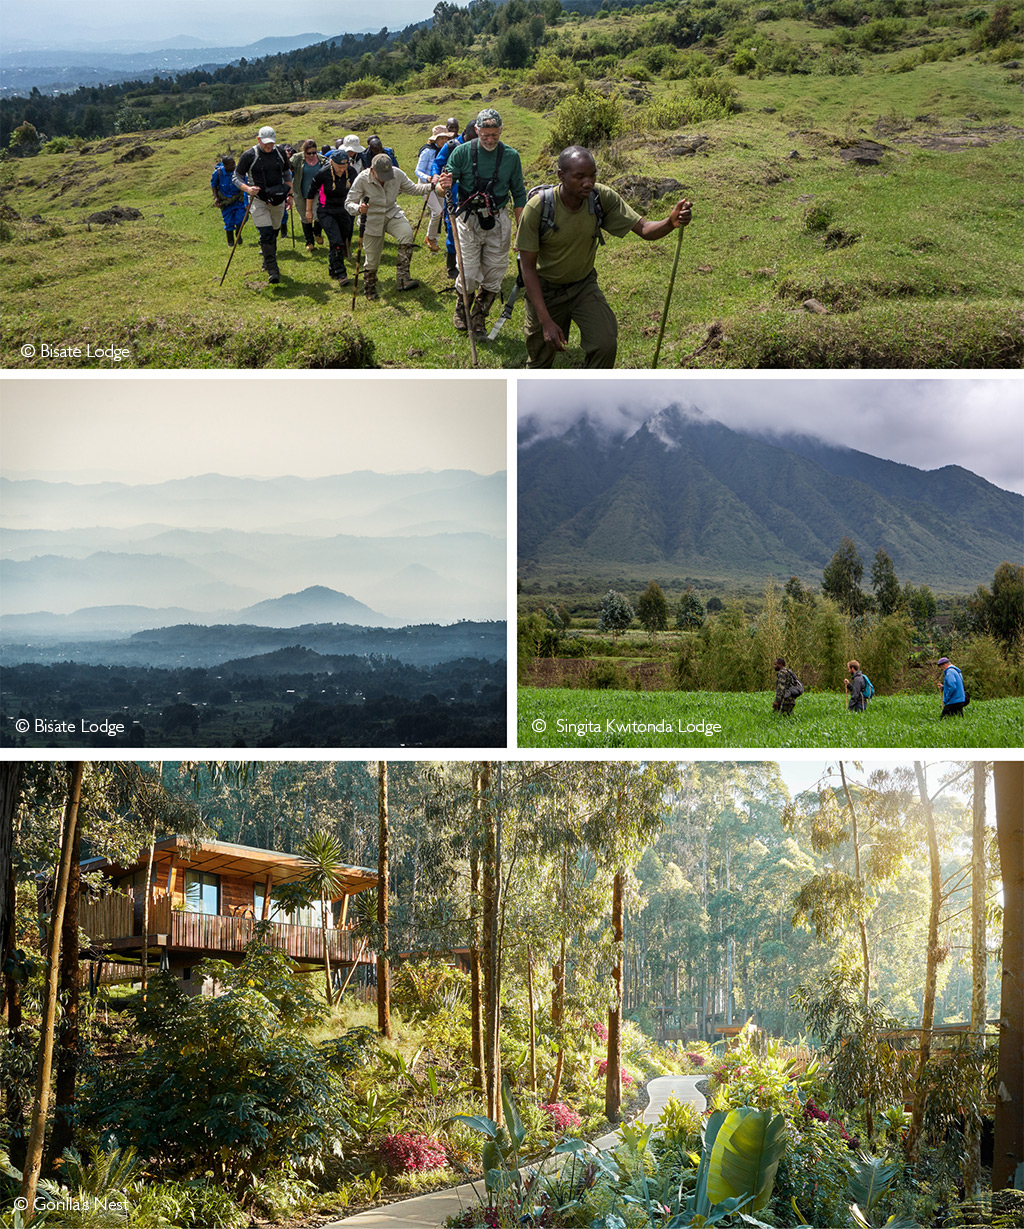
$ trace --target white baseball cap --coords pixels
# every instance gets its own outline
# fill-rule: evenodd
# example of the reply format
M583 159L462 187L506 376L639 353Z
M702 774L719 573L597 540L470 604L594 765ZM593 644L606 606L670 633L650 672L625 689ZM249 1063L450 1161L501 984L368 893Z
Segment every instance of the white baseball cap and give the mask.
M259 131L258 136L258 140L265 143L276 144L276 134L274 129L269 126L264 126Z

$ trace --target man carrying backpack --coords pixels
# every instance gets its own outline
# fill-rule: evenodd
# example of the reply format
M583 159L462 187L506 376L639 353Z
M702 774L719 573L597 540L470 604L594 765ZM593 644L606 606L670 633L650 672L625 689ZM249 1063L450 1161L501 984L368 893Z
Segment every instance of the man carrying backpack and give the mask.
M843 682L848 695L848 710L854 712L866 712L867 701L873 694L874 689L867 676L862 673L859 662L851 659L848 663L848 668L851 677Z
M453 148L439 184L446 193L452 182L458 184L459 198L456 225L463 267L457 280L458 297L454 320L456 329L482 334L487 332L486 315L499 293L507 267L511 241L511 223L506 205L511 197L517 225L527 199L520 157L517 151L501 142L502 123L500 114L492 108L486 108L476 117L476 138ZM466 318L466 302L470 304L470 316Z
M777 680L776 691L776 698L772 705L773 710L783 715L791 715L794 711L796 699L803 694L803 685L793 671L787 667L784 659L780 657L775 660L774 665Z
M691 221L691 203L681 199L663 221L651 222L641 217L613 190L596 182L597 166L589 150L579 146L569 146L558 157L558 185L534 190L523 213L517 240L526 292L526 339L530 369L551 367L556 353L566 349L570 325L575 321L580 331L586 368L613 368L617 349L617 320L598 286L594 263L598 247L604 243L602 230L620 238L632 232L647 240L658 240Z
M228 244L233 247L236 242L240 242L240 233L245 217L246 208L243 194L235 185L232 178L236 165L233 157L226 153L211 177L211 187L215 204L221 211Z
M937 665L942 673L942 680L938 685L942 691L942 703L941 718L962 714L969 701L960 669L953 664L949 658L944 656L938 660Z
M265 125L259 131L256 145L244 153L239 160L233 176L233 184L251 198L250 213L258 232L263 263L270 285L281 281L277 263L276 246L278 232L284 221L287 203L291 195L292 174L287 158L277 147L275 130Z

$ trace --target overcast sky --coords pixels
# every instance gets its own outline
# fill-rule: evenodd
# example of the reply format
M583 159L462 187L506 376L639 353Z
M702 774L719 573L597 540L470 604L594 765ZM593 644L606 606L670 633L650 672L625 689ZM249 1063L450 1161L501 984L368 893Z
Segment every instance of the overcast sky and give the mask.
M671 401L694 406L732 428L806 434L928 471L955 463L1006 489L1024 493L1024 381L1017 379L954 378L910 379L875 378L775 379L760 376L746 379L609 379L599 384L593 381L528 379L519 381L518 406L520 418L535 416L559 432L585 412L614 428L628 430Z
M251 378L168 380L5 380L0 424L4 476L82 482L111 481L146 483L215 472L230 476L325 476L364 470L388 473L451 469L490 473L506 469L507 447L505 380L360 378L337 375L330 379L295 377L289 380Z
M287 37L310 32L331 36L348 32L377 31L384 26L397 30L431 16L435 4L428 0L383 0L372 6L352 0L309 0L301 6L273 4L266 0L249 0L241 6L212 6L204 0L176 0L172 5L136 8L113 0L95 0L87 6L65 0L41 0L33 5L5 5L5 43L24 40L67 47L82 39L91 43L109 40L151 41L155 47L180 34L200 38L208 46L242 46L270 36Z

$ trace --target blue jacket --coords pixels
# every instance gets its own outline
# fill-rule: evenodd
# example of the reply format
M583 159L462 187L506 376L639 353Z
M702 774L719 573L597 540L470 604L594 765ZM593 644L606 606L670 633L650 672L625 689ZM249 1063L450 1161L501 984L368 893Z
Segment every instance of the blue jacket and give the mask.
M232 176L224 169L223 164L219 164L211 177L211 188L219 192L223 198L228 200L239 197L240 191L233 181Z
M945 667L943 679L942 701L944 705L965 702L966 696L961 670L952 664Z

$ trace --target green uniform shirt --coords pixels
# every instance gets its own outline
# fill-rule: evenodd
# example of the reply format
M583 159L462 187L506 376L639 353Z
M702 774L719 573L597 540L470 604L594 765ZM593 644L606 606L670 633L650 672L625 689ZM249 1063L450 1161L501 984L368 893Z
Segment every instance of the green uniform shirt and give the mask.
M504 206L511 195L514 206L518 208L523 206L527 199L520 157L516 150L506 145L499 144L494 151L487 151L482 144L478 146L477 162L480 182L474 183L471 142L466 142L453 149L446 166L459 186L460 199L464 199L488 181L493 176L499 147L503 150L493 193L497 206Z
M537 193L528 202L522 213L517 234L517 247L522 251L538 253L537 266L538 275L546 281L564 285L581 280L593 270L598 243L596 218L585 201L575 213L571 211L562 203L560 190L556 187L554 195L554 226L540 239L539 230L542 213L542 193ZM630 232L641 218L613 189L596 184L603 212L602 229L617 237L622 237Z

